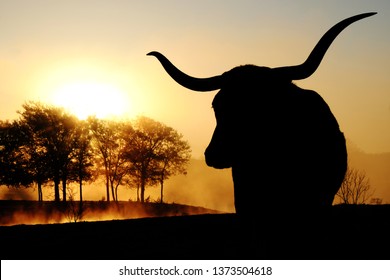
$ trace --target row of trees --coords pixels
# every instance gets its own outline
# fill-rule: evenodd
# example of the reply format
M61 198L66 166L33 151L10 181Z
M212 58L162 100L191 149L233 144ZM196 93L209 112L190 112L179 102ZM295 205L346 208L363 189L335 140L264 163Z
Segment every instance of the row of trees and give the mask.
M59 202L62 188L62 200L66 201L68 183L77 182L79 186L80 201L82 201L82 194L83 182L96 180L99 176L104 176L106 187L106 199L118 201L118 187L123 186L133 187L137 189L137 200L145 202L145 188L149 186L160 185L161 191L160 201L163 202L163 193L164 181L173 175L185 173L191 154L190 146L177 131L170 127L146 117L139 117L131 121L104 120L91 117L86 120L80 120L60 107L45 105L38 102L28 102L22 105L23 110L17 112L20 117L13 121L0 121L0 185L4 185L16 187L28 187L37 186L38 194L38 200L43 200L42 187L49 184L54 184L54 201Z

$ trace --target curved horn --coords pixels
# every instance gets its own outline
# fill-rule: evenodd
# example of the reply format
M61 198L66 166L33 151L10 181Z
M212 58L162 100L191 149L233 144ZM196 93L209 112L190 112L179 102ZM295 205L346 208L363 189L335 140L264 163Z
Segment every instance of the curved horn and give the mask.
M315 72L323 58L326 52L332 43L335 38L348 26L354 22L359 20L376 14L376 12L369 13L365 13L353 16L343 20L335 25L324 34L312 51L307 59L303 64L294 66L280 67L272 69L277 75L281 75L291 80L297 80L304 79L310 76Z
M198 78L192 77L188 75L181 71L172 64L165 56L158 52L152 51L146 55L151 55L156 57L160 62L168 74L178 83L182 86L195 91L212 91L221 88L222 84L222 76L216 76L208 78Z

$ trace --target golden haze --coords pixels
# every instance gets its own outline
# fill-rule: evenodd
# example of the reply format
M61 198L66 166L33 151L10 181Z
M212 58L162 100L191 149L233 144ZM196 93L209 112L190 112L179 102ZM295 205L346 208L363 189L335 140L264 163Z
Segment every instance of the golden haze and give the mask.
M341 19L363 12L378 11L378 15L348 27L335 41L315 74L308 79L295 82L301 87L318 91L328 103L345 134L366 156L351 157L357 168L366 170L377 195L390 202L389 162L387 157L390 152L390 84L388 77L390 70L390 38L385 35L390 28L390 2L377 0L369 1L331 1L326 4L308 0L288 3L275 1L252 1L228 2L221 0L208 3L205 11L203 2L163 1L96 1L92 7L83 1L44 2L7 0L0 3L0 120L15 119L24 102L31 100L66 106L82 118L91 113L101 114L102 117L118 113L124 117L144 115L173 127L188 140L193 151L193 158L201 161L203 166L200 172L190 169L186 177L172 178L166 190L168 201L183 202L228 211L233 210L231 174L229 170L212 170L204 165L203 152L211 137L215 124L211 103L215 93L195 93L176 84L164 71L156 60L145 55L150 51L156 50L163 53L182 70L194 76L205 77L220 74L238 65L247 63L272 67L298 64L304 61L318 40L326 30ZM99 97L98 90L107 87L118 92L118 99L111 104L112 96L106 93ZM56 101L58 90L74 89ZM75 85L88 85L90 93L86 89L76 92ZM382 158L374 164L367 164L377 157ZM132 194L123 194L125 200ZM2 186L0 192L8 192Z

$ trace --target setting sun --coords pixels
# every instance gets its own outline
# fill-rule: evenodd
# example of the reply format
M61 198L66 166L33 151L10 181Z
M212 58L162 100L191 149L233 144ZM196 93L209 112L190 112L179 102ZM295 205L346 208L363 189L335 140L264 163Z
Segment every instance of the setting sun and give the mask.
M64 85L55 90L53 94L53 102L55 105L63 107L75 115L80 119L85 119L89 116L95 116L99 118L104 118L122 115L128 110L130 104L125 92L114 86L109 84L94 82L77 82Z

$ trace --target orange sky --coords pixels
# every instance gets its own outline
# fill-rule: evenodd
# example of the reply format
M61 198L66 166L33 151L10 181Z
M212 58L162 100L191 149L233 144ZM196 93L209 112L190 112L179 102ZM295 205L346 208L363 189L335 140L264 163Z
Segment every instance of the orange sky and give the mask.
M167 75L155 58L146 56L149 51L156 50L164 54L181 69L191 75L202 77L219 74L241 64L249 63L270 66L294 65L303 62L323 33L340 20L359 13L375 11L379 14L350 25L333 43L316 73L307 80L296 82L300 86L318 91L329 104L347 137L363 150L370 153L390 152L390 51L390 38L387 33L390 28L390 3L386 1L328 1L320 3L309 1L196 1L103 1L99 0L85 1L1 0L0 6L0 119L11 119L17 117L16 112L26 100L37 100L48 103L60 100L57 95L60 88L73 88L75 84L108 85L120 93L117 102L109 103L107 96L94 97L93 110L102 110L102 102L111 108L106 114L120 112L131 116L143 114L174 127L191 143L194 157L203 157L203 151L210 139L215 123L210 103L215 93L195 93L179 86ZM67 107L84 102L80 93L67 99Z

